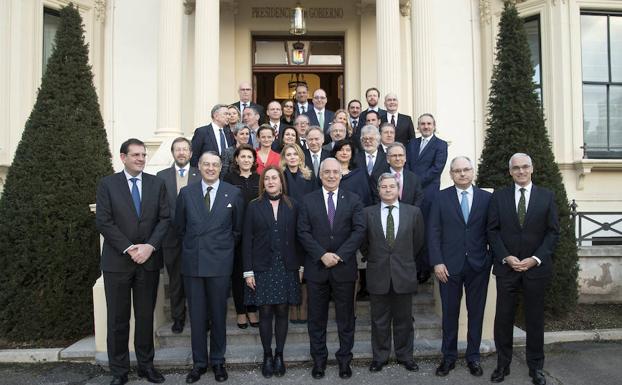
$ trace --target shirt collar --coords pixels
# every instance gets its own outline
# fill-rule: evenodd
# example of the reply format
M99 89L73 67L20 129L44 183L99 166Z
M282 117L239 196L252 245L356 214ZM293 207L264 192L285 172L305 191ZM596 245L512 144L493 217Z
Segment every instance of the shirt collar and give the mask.
M180 169L184 169L185 171L189 171L190 165L189 163L184 166L185 167L180 167L176 164L175 163L175 168L178 173Z
M141 172L135 177L134 177L131 175L124 169L123 171L125 175L126 179L126 180L130 181L132 177L133 178L137 178L140 181L142 182L142 172Z
M455 187L459 195L464 191L466 191L468 194L473 195L473 186L471 185L465 190L461 189L456 186Z
M528 194L531 190L533 185L531 181L527 186L522 187L515 183L514 185L515 187L515 192L519 192L521 188L524 188Z
M328 196L329 191L327 190L322 186L323 195L326 197ZM337 196L338 194L339 188L332 192L334 193L333 196Z
M397 170L396 172L396 170L391 167L390 166L390 170L392 174L394 174L398 172ZM400 176L402 176L404 171L404 169L403 167L401 171L399 171L400 172Z
M381 202L381 210L383 210L387 207L390 206L382 201ZM398 209L399 209L399 200L395 200L397 201L392 204L392 206L393 206Z
M206 183L204 179L201 180L201 181L203 193L205 194L205 191L206 193L208 187L212 187L213 191L217 191L219 186L219 180L217 179L213 184L209 185Z
M374 159L377 155L378 151L377 147L373 153L369 153L365 152L365 157L367 158L370 154Z

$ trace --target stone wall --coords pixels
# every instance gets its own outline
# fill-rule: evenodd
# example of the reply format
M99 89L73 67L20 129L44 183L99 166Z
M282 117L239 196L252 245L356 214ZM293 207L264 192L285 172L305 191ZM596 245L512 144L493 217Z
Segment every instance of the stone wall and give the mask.
M594 303L622 303L622 246L588 246L579 248L579 262L580 268L578 280L579 286L579 302L591 304Z

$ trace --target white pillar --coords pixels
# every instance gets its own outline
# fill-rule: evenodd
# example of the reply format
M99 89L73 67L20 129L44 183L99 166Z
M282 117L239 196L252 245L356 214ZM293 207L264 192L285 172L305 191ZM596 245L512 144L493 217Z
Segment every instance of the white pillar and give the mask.
M220 1L206 0L196 0L195 21L195 59L194 63L195 79L194 83L195 89L194 93L195 97L194 108L194 126L198 127L205 124L211 120L210 112L213 106L218 103L219 93L219 46L220 14Z
M181 96L182 74L181 68L182 48L182 37L183 5L182 0L160 0L160 6L158 48L157 121L156 136L179 136L183 134L181 126Z
M383 100L383 96L390 92L396 93L400 98L400 76L401 70L400 65L401 61L400 50L400 17L399 0L378 0L376 3L376 15L377 53L378 87L382 93L381 100Z
M428 112L434 114L436 113L436 92L435 49L436 44L434 32L433 0L411 0L411 25L413 48L412 52L413 58L413 82L412 86L413 92L413 117L415 118L424 113Z

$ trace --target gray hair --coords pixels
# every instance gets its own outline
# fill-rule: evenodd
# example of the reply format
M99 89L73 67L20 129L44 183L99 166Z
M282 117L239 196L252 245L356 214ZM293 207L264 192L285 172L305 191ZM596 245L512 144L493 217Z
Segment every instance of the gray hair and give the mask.
M250 110L254 112L254 115L260 115L258 108L254 106L250 105L246 107L245 106L244 110Z
M383 130L388 127L393 129L394 133L395 131L395 125L394 125L389 122L385 122L380 125L380 132L382 133Z
M324 169L325 167L325 163L328 161L333 161L337 162L338 165L339 163L339 162L336 158L332 157L328 157L321 161L319 169L320 174Z
M405 151L403 152L406 153L406 149L404 145L400 142L396 142L389 144L386 151L387 155L388 155L390 151L394 148L398 147Z
M329 135L331 133L334 126L338 125L342 126L344 131L345 131L347 137L347 129L345 124L338 122L334 122L328 127L328 131Z
M466 160L470 164L471 168L474 168L474 165L470 158L466 156L457 156L452 159L450 163L450 172L453 168L453 166L455 162L462 159L462 160Z
M400 182L396 175L393 174L388 172L384 172L386 173L381 174L379 178L378 179L377 186L379 191L381 183L386 179L391 179L395 180L397 185L398 189L400 188Z
M251 130L249 126L243 123L237 123L236 125L231 128L231 130L234 136L237 135L240 130L244 129L248 129L250 133Z
M205 155L212 155L218 158L220 165L222 165L222 160L219 154L214 151L209 150L204 152L201 155L199 159L199 162L201 162Z
M378 129L373 125L366 125L362 127L361 132L361 137L366 134L373 134L375 137L377 142L381 141L380 140L380 133Z
M523 157L527 158L529 166L533 166L533 163L531 158L528 154L518 152L520 153L516 153L511 156L508 163L508 168L511 169L512 165L512 161L517 158L522 157Z
M307 115L303 114L301 114L297 116L294 121L294 124L298 123L299 120L304 119L308 122L306 123L310 123L310 121Z
M315 130L319 131L323 139L324 137L324 132L321 127L317 126L313 125L315 126L312 126L308 127L307 132L306 130L305 136L308 136L310 132Z
M424 113L420 115L417 120L417 124L419 124L422 117L428 117L432 119L434 125L436 126L436 122L434 116L430 113Z
M211 111L211 116L212 118L215 116L216 112L222 108L228 109L229 106L225 104L215 104Z

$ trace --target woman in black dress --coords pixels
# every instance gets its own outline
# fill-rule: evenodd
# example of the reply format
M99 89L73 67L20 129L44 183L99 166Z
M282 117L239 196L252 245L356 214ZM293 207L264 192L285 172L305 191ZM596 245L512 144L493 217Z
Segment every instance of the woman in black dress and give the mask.
M286 99L288 100L284 100L281 104L282 109L282 113L281 122L285 125L289 126L293 126L295 117L295 112L294 101L292 100Z
M355 167L354 159L356 154L356 145L349 139L345 139L336 142L331 152L331 156L337 159L341 165L342 177L339 187L357 194L365 207L373 205L372 194L368 175L365 169Z
M248 287L245 300L247 304L253 303L258 306L260 318L260 335L264 352L262 371L263 377L270 378L273 374L279 377L285 374L283 351L288 329L288 306L300 303L300 283L302 260L296 237L298 209L294 201L286 195L283 173L276 166L267 166L260 178L260 196L249 203L246 211L242 242L245 280ZM275 335L276 345L274 357L271 349L273 329Z
M235 150L232 157L231 170L224 176L223 180L237 187L241 190L243 196L246 204L257 197L259 193L259 175L255 172L256 168L256 154L252 146L248 144L240 144ZM237 324L240 329L247 329L249 321L252 327L258 327L259 323L256 306L245 306L244 301L244 289L243 268L242 253L241 246L237 246L235 253L234 268L231 276L233 297L237 315Z

